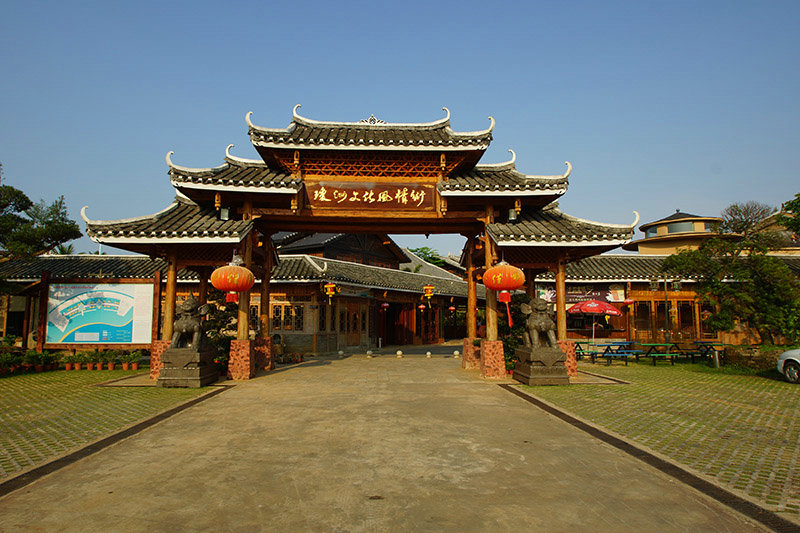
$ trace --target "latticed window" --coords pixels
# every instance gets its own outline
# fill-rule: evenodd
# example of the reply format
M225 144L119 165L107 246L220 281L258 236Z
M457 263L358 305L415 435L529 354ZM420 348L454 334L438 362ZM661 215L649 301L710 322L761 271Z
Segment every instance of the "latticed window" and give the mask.
M303 331L304 327L304 305L294 305L294 331Z
M282 325L282 305L272 305L272 329L277 330L281 329Z
M347 313L344 311L340 311L339 316L339 329L340 333L344 333L347 332Z

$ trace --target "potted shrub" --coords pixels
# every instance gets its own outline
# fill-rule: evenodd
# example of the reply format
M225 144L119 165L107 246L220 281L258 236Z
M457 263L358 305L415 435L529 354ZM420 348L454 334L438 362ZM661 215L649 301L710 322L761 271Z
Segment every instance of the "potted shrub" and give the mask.
M43 371L48 371L53 370L53 363L55 359L54 355L47 351L43 351L39 356L40 364L42 367Z
M73 365L75 361L75 355L71 352L65 352L62 356L61 360L64 364L66 370L71 370Z
M115 370L116 361L117 357L120 352L116 350L109 350L104 353L104 359L106 366L108 370Z
M105 362L107 358L106 351L95 351L93 359L95 363L95 370L102 370Z
M130 354L134 357L131 363L131 370L138 370L140 365L141 359L149 355L148 353L142 350L137 350Z
M91 352L82 351L76 354L75 359L73 366L73 370L80 370L82 363L86 363L90 360L90 356ZM88 364L87 367L88 370Z
M39 353L34 350L30 349L25 352L23 359L23 366L26 372L34 369L38 372L41 372L43 369L41 365Z
M132 364L136 363L138 370L138 362L141 356L141 352L137 351L124 351L120 353L119 357L123 370L129 370Z

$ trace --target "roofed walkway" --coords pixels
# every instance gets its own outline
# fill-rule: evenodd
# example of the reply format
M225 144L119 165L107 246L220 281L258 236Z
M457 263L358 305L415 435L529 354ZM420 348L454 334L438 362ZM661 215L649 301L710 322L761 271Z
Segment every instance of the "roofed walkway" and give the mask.
M317 359L240 384L96 454L68 466L0 500L0 523L8 530L129 531L219 530L224 531L427 531L636 531L759 531L763 530L728 508L544 412L498 386L460 368L460 359L418 356L399 359L389 354L367 360L363 355L339 359Z

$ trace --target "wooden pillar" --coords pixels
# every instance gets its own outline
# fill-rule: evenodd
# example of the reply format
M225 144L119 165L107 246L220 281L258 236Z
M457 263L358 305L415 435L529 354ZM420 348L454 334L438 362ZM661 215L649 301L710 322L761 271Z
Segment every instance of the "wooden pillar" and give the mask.
M557 340L561 341L566 340L567 334L566 307L566 255L560 255L557 261L555 277L556 283L556 304L557 326Z
M529 298L532 299L536 297L535 272L533 269L525 269L526 285L526 293Z
M270 318L270 285L272 265L272 246L271 235L263 235L265 256L263 266L264 273L262 279L260 290L260 294L259 333L259 338L266 338L269 336ZM325 308L321 306L321 312L325 312Z
M497 302L496 291L486 288L486 341L494 341L498 340L498 331ZM484 227L484 235L485 265L487 269L492 267L496 258L495 256L493 243L488 233ZM487 206L486 211L486 225L493 223L493 206Z
M250 296L251 290L239 293L237 324L237 340L245 340L249 339L249 318ZM252 235L248 235L242 242L243 246L243 256L244 266L250 268L252 265Z
M50 273L47 271L43 271L41 278L41 282L39 292L39 297L36 336L36 352L42 353L45 342L47 315L47 311L49 295L49 285Z
M467 249L466 266L468 287L467 306L466 318L467 338L477 338L476 316L477 300L477 289L475 275L475 267L473 261L473 255L475 243L474 237L469 237L467 244Z
M207 303L208 293L208 284L210 275L207 268L200 268L197 272L199 280L199 286L197 300L200 305Z
M7 318L9 310L10 300L10 295L0 295L0 306L2 306L3 317L2 328L2 335L3 337L7 336Z
M162 340L171 341L173 334L173 325L175 318L177 283L177 252L171 249L168 255L168 264L167 273L164 315L164 321L162 325Z
M21 345L22 349L28 349L28 339L30 334L31 318L31 296L26 294L25 299L25 308L23 322L22 340Z

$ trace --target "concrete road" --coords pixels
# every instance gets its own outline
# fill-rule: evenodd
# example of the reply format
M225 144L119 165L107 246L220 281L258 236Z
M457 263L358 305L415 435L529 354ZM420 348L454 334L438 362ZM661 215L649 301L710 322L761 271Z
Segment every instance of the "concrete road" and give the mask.
M247 381L87 458L74 463L0 499L0 530L7 531L453 531L693 531L764 531L760 526L666 475L551 416L473 372L462 371L459 359L440 356L395 358L389 355L368 359L362 355L342 359L322 358Z

